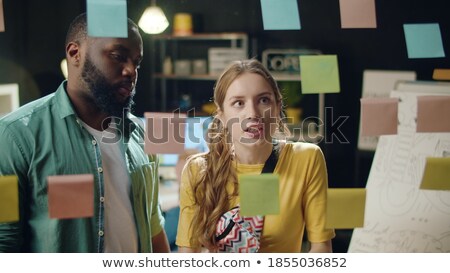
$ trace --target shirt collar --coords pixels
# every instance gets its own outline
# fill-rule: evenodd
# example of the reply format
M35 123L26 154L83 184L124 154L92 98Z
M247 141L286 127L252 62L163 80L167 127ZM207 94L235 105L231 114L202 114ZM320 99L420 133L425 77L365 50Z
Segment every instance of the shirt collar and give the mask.
M57 105L56 109L58 116L62 119L68 117L66 116L76 115L72 104L67 94L66 90L67 84L67 80L64 80L58 88L55 93L55 97L56 105Z
M58 106L56 110L59 118L63 119L69 116L76 116L76 113L68 95L66 90L67 86L67 80L64 80L58 88L55 93L55 101ZM123 128L123 131L126 137L129 137L132 132L136 129L136 125L130 118L138 120L138 118L131 114L128 114L125 118L123 123L121 118L119 121L119 128Z

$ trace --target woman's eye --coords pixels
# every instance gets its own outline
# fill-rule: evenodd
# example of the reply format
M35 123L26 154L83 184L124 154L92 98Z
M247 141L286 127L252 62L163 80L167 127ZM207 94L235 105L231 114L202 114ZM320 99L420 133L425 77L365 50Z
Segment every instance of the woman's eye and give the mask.
M235 107L241 107L243 104L243 102L241 101L235 101L232 105Z
M261 99L260 97L260 102L264 104L269 104L270 102L270 98L266 97L262 97Z

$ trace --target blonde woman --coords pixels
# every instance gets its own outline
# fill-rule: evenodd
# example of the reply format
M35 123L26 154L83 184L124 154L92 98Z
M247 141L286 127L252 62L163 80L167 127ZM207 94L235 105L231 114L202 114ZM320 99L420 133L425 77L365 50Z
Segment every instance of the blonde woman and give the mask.
M210 137L209 152L196 155L189 159L182 173L180 192L180 216L176 243L179 247L179 252L218 251L216 226L222 215L239 204L238 174L259 174L274 149L274 138L287 130L282 121L282 96L274 79L261 63L256 60L236 61L226 69L217 81L214 92L214 100L217 107L217 112L208 132ZM306 228L311 252L332 252L331 240L335 235L334 230L326 229L325 224L327 173L323 154L317 145L306 143L288 143L280 142L276 147L277 162L273 172L279 175L280 193L280 213L276 215L265 215L263 223L262 234L259 239L259 252L301 252L304 228Z

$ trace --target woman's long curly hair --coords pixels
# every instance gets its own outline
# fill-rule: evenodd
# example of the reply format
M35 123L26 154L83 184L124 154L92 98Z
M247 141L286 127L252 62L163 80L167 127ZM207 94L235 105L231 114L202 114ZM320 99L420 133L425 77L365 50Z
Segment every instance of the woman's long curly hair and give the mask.
M190 179L192 184L195 212L190 228L192 231L191 242L191 246L195 248L205 247L211 251L216 251L215 240L216 224L223 213L230 209L230 200L238 195L238 183L231 140L226 128L216 114L213 118L208 130L208 142L209 152L197 155L189 159L190 161L196 158L201 157L205 165L200 167L200 172L197 177ZM253 73L261 75L270 85L274 93L276 101L280 106L282 105L282 96L275 80L266 68L257 60L252 59L250 60L238 61L234 62L222 73L217 82L214 89L214 101L219 110L223 109L223 104L227 90L234 80L244 73ZM283 114L281 106L280 111L278 131L283 132L288 132L287 128L282 121ZM228 194L227 187L228 183L232 183L233 187L232 193Z

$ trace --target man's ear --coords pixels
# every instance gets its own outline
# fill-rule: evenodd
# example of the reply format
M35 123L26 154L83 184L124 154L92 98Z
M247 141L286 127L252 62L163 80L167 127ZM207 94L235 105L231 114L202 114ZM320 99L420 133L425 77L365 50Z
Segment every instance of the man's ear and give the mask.
M80 45L74 42L70 42L66 47L66 55L67 61L69 65L77 66L80 65L81 58Z

